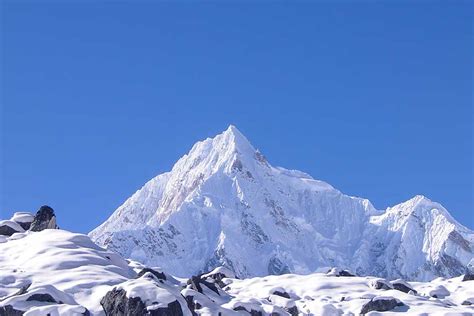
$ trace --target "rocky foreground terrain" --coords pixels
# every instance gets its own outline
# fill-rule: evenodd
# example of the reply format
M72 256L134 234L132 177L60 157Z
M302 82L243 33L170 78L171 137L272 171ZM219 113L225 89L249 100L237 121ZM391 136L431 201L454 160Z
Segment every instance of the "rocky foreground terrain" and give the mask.
M0 315L12 316L25 315L207 315L357 315L401 314L418 315L474 315L474 275L468 272L453 278L438 278L428 282L408 282L404 280L389 280L368 276L356 276L350 271L337 268L325 269L306 275L288 274L239 279L227 268L219 267L207 273L181 278L175 277L157 267L147 267L135 261L128 260L113 252L97 245L86 235L73 233L57 228L56 217L52 208L44 206L34 215L27 213L17 213L9 220L0 221Z

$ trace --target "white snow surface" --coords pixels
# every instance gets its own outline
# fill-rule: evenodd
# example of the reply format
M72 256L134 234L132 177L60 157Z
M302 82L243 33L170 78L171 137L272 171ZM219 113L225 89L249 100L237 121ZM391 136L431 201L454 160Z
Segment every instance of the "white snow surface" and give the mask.
M222 266L201 277L218 287L218 294L202 284L202 294L188 285L186 279L174 278L166 273L166 280L158 280L150 271L137 279L137 272L145 266L135 261L127 261L119 256L96 245L85 235L72 233L62 230L47 229L43 231L21 233L23 238L6 238L5 242L0 244L0 308L9 305L16 309L25 311L25 315L82 315L87 307L91 315L105 315L99 301L113 288L125 290L128 298L140 298L149 310L165 307L171 302L178 301L184 315L192 315L185 300L188 296L201 306L194 311L198 315L247 315L244 311L233 310L243 308L249 311L261 311L264 316L274 312L289 316L292 308L296 308L299 315L333 316L338 315L358 315L363 305L370 301L394 298L404 304L382 314L393 315L403 313L409 315L473 315L474 307L462 303L474 300L474 281L462 281L462 277L448 279L438 278L430 282L409 282L409 286L414 288L419 294L414 295L394 290L376 290L370 285L378 278L370 277L340 277L319 273L304 275L290 274L240 279L233 278L233 272ZM37 294L49 294L57 303L27 300ZM231 276L223 279L220 285L211 278L216 274ZM26 284L32 284L24 294L15 294ZM367 315L383 315L378 312L372 312ZM289 298L276 294L278 291ZM160 268L152 268L160 272Z
M152 179L128 199L101 225L88 235L100 245L148 265L161 267L170 273L182 277L211 270L218 266L224 266L232 270L240 277L287 273L309 274L323 267L336 266L351 270L359 275L373 275L385 278L425 281L439 277L454 277L464 273L467 265L474 257L474 233L454 220L443 206L423 196L418 196L384 211L375 209L369 200L346 195L324 182L315 179L303 172L271 166L266 159L234 126L230 126L226 131L215 137L196 143L188 154L182 157L171 170Z
M135 274L126 261L117 254L102 248L92 242L88 236L62 230L49 229L39 232L28 232L14 235L22 235L23 238L7 238L6 242L0 244L0 305L8 305L8 300L3 302L1 298L14 294L21 287L31 283L31 289L52 286L64 295L59 300L70 303L65 298L66 296L73 306L79 304L89 309L90 313L99 312L103 309L99 303L100 298L114 285L126 281ZM46 293L51 294L51 290L47 288Z

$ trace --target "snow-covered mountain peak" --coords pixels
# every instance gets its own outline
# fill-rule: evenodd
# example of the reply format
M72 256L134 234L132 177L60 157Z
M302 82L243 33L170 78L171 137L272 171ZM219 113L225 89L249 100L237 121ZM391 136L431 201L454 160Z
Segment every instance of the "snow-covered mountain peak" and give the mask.
M182 276L200 272L222 265L233 270L238 276L251 276L291 272L309 273L321 267L334 266L347 267L361 274L373 274L385 277L405 277L410 279L425 280L438 276L454 276L462 272L473 257L474 249L474 233L456 222L442 206L421 195L383 211L376 210L367 199L348 196L324 182L314 179L304 172L271 166L264 157L235 126L230 125L223 133L195 144L188 154L179 159L170 172L155 177L117 209L108 220L89 234L98 243L131 258L153 265L159 265L177 275ZM407 255L413 252L418 255Z

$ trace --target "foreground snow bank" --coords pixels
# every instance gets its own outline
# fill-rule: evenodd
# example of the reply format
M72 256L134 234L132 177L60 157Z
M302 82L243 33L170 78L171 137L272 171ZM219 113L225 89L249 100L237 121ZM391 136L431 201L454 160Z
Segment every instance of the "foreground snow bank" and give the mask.
M126 260L114 253L97 246L88 236L57 229L46 229L39 232L29 231L6 237L0 245L0 315L178 315L305 315L358 315L364 312L374 316L383 311L384 315L396 314L423 315L430 313L438 315L474 315L474 282L471 277L459 277L451 279L437 279L430 282L407 282L400 280L384 280L379 278L354 276L346 270L333 269L329 272L302 275L290 274L238 280L230 269L220 267L208 273L186 279L175 278L158 268L146 267L137 262Z

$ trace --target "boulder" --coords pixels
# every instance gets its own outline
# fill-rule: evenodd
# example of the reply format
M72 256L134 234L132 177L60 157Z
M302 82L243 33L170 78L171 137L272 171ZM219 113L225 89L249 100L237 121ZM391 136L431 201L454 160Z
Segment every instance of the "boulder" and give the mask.
M470 306L474 304L474 298L468 298L470 299L466 299L460 304L466 306Z
M139 315L162 316L182 316L183 313L180 302L176 301L171 302L165 307L158 307L158 304L149 306L147 307L140 297L127 297L125 289L119 289L115 288L107 293L100 301L106 316L135 316Z
M282 289L276 289L272 291L271 290L271 294L283 297L289 299L290 297L290 296L287 292Z
M355 275L348 270L337 268L333 268L327 272L327 276L346 277L354 277Z
M393 289L393 286L387 280L383 279L375 279L377 280L372 280L369 284L369 286L375 289L380 290L388 290Z
M407 282L403 280L399 279L398 280L392 281L391 284L395 290L401 291L405 293L410 293L408 292L413 291L414 294L417 294L417 291L413 289L413 287Z
M379 312L389 311L393 309L398 306L405 306L402 302L395 298L391 297L375 296L377 297L372 298L369 302L365 303L362 307L360 314L363 315L372 311L381 311Z
M24 232L24 229L17 223L13 221L9 220L4 220L0 221L0 235L9 236L13 235L15 233L20 232Z
M32 231L41 231L45 229L56 229L58 228L56 224L56 217L54 211L51 207L45 205L40 207L40 208L36 214L32 223L29 230Z
M118 289L114 288L114 289L106 293L106 295L101 299L100 303L102 306L106 315L115 316L123 316L146 315L147 312L146 306L140 298L136 297L132 298L128 298L126 295L126 291L122 289Z
M445 298L445 297L450 295L450 293L448 289L444 286L443 285L439 285L429 291L428 295L431 297L436 298Z

